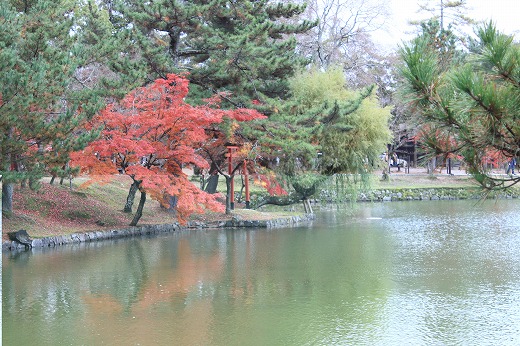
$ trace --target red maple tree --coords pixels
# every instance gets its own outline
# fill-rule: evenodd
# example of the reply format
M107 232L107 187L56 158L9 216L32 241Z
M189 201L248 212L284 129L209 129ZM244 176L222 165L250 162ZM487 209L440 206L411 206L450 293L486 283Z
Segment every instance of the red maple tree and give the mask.
M192 106L183 101L188 92L189 83L186 78L170 73L166 79L159 79L148 86L136 89L125 97L121 102L107 106L89 125L91 129L102 126L101 136L82 151L73 156L74 162L82 167L82 171L98 181L108 179L113 175L119 173L128 174L133 180L133 186L140 190L141 196L139 205L131 225L136 225L141 216L147 194L165 205L169 205L173 195L175 202L175 208L180 222L185 222L188 216L194 213L203 213L206 208L215 211L224 211L223 205L217 201L218 195L211 195L201 190L191 183L182 168L187 165L193 165L205 169L209 168L208 161L198 153L199 148L213 141L210 129L222 122L224 118L245 121L263 116L257 112L249 109L221 110L218 106L218 98L211 98L204 106Z

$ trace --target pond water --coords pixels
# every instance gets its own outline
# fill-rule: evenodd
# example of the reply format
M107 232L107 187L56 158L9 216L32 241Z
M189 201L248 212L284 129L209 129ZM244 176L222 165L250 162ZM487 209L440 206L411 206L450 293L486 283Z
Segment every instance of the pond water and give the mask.
M357 205L353 211L319 211L317 220L310 226L285 229L212 230L182 232L155 237L102 242L3 255L2 268L3 345L456 345L519 345L520 338L520 199L480 202L468 201L399 202Z

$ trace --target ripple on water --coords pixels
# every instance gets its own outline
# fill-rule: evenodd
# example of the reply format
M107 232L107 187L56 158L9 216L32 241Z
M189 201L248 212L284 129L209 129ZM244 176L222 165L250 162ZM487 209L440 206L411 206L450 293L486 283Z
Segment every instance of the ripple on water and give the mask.
M38 338L38 345L71 344L167 344L173 341L177 344L253 345L520 345L520 233L519 202L476 205L472 202L437 202L366 204L349 213L336 212L318 219L311 227L271 230L230 230L181 233L149 240L145 243L121 241L107 252L94 248L82 248L71 255L49 251L53 255L33 253L26 259L7 258L3 263L3 278L4 343L29 345Z

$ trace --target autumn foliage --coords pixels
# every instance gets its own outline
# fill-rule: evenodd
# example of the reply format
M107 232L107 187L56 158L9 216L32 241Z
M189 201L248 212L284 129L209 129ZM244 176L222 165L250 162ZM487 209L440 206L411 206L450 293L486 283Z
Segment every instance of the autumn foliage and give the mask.
M150 85L135 90L127 95L121 102L112 104L99 113L87 127L92 128L102 127L101 136L84 150L74 155L74 162L82 167L82 172L99 181L105 180L118 173L129 175L138 186L139 190L168 206L171 195L176 198L175 209L181 222L193 213L201 213L208 209L215 211L223 211L223 205L217 201L218 195L207 194L191 183L181 168L192 165L205 169L209 168L207 160L199 154L198 150L204 145L210 145L214 139L209 130L226 119L241 121L251 120L262 116L256 111L247 109L223 110L219 108L218 98L213 98L201 106L192 106L183 101L188 92L189 80L177 75L171 74L165 79L159 79Z

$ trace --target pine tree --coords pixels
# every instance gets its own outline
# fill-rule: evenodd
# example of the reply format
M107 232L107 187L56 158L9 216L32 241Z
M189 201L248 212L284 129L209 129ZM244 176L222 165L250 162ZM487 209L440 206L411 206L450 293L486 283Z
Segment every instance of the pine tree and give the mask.
M3 1L0 5L0 56L0 166L6 187L3 191L3 210L12 211L12 191L15 183L28 181L33 188L43 174L50 173L53 177L73 174L68 165L70 152L81 149L97 136L96 131L88 132L79 130L84 121L92 117L102 106L107 95L116 95L118 90L110 80L124 81L109 70L108 60L115 66L123 59L115 59L121 52L111 38L111 30L101 18L95 18L96 8L91 6L95 2L78 3L67 0L54 1L44 0L27 1ZM95 67L108 67L101 73L96 73Z
M190 81L190 93L186 101L192 104L202 104L204 99L218 94L222 99L221 107L229 109L235 108L252 107L254 102L263 104L265 107L254 107L267 114L273 111L266 100L270 98L285 97L288 90L287 78L293 74L296 68L305 64L306 60L295 54L296 44L293 34L304 32L316 24L306 21L302 21L296 24L289 24L288 18L294 18L304 10L305 6L288 3L275 3L266 0L256 1L236 1L214 0L190 1L154 1L132 0L119 3L117 10L126 21L130 39L134 43L135 51L134 57L144 75L143 84L148 83L158 77L164 78L170 72L180 73L188 72L187 77ZM208 192L212 192L211 187L216 187L219 175L217 167L223 164L225 157L214 157ZM218 129L223 134L227 129Z
M462 0L453 1L447 0L421 0L419 3L419 12L426 12L431 14L433 19L437 20L440 24L442 29L444 29L450 25L458 26L471 24L475 21L465 14L468 10L468 0Z
M493 24L490 23L478 29L479 45L467 58L464 64L451 65L448 71L439 66L439 52L434 50L422 39L415 40L400 51L404 64L401 72L407 83L405 93L410 94L409 103L420 111L424 123L429 126L423 128L424 142L434 154L447 155L460 155L468 165L468 169L483 186L491 189L506 188L520 181L517 177L506 178L489 175L485 163L490 157L503 161L518 157L520 150L519 104L520 98L520 50L511 37L498 32Z
M69 141L73 141L69 137L89 108L90 103L84 98L83 109L79 109L80 95L69 89L71 77L75 71L77 64L70 49L72 21L69 16L73 9L69 2L42 1L2 2L0 6L1 16L0 23L2 54L0 70L0 93L1 97L0 112L0 126L1 168L6 186L3 195L3 210L12 211L12 191L14 182L28 180L34 186L45 169L45 158L61 154L60 148ZM78 146L88 140L90 134L84 133L75 137L75 142Z
M227 102L223 107L241 107L251 105L252 100L282 96L287 92L286 77L291 75L298 66L305 62L295 54L296 42L292 34L308 30L314 24L304 21L295 25L286 24L284 19L293 17L304 10L304 6L278 3L273 4L269 1L231 1L217 0L195 1L153 1L134 0L125 2L118 8L132 28L132 38L139 49L139 59L147 68L146 72L150 81L171 72L189 72L189 79L192 86L191 98L199 101L204 98L220 93Z

